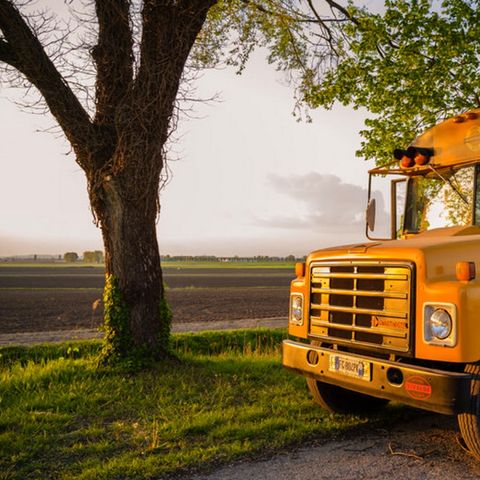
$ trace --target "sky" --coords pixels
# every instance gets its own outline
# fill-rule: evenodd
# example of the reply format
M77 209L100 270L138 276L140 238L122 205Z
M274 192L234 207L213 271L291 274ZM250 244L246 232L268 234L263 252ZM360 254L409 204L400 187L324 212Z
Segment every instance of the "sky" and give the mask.
M364 214L367 198L368 169L374 166L354 156L361 140L358 132L363 128L365 113L337 105L332 111L318 110L310 112L313 123L299 122L292 114L294 106L293 89L286 84L282 75L266 63L263 52L256 52L241 77L231 69L206 71L197 82L198 96L208 98L218 92L220 101L196 105L194 118L182 119L171 149L171 180L161 193L161 212L157 227L161 254L190 255L247 256L260 255L283 256L291 254L302 256L315 249L333 245L365 241ZM0 256L27 254L62 254L67 251L102 249L101 233L93 223L87 197L85 177L62 135L44 131L55 124L51 115L35 115L21 111L12 101L19 98L19 93L2 85L0 94Z

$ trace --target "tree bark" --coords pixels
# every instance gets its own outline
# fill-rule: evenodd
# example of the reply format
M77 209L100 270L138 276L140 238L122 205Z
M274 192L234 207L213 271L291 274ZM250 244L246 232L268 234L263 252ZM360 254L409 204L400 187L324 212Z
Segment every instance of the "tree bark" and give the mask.
M156 233L156 220L158 212L158 197L159 175L154 173L151 178L129 169L140 169L146 161L147 154L142 148L138 149L131 145L130 148L118 149L111 160L112 165L120 163L120 156L128 166L119 171L109 170L99 179L98 175L91 177L92 182L98 182L90 186L90 200L102 232L105 252L106 284L104 295L105 315L106 348L103 355L105 362L116 358L141 357L147 356L158 358L165 357L169 351L170 314L165 302L159 251ZM164 161L157 159L160 169Z

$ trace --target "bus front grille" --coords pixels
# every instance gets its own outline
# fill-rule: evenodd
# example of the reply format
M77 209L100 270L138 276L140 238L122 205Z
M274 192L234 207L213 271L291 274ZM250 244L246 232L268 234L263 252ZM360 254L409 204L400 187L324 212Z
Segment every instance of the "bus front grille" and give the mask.
M310 325L310 337L317 338L340 344L349 344L393 351L406 352L410 350L412 272L410 264L387 262L334 262L330 263L314 263L311 268Z

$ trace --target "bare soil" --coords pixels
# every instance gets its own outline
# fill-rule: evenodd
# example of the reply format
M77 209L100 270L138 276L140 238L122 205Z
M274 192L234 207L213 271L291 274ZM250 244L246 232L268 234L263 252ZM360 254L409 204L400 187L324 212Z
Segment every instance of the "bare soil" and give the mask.
M0 290L0 333L31 332L61 330L90 329L98 327L102 320L103 308L101 302L96 309L91 308L102 295L102 290L57 290L53 289L31 290ZM173 323L211 322L270 317L287 317L289 288L186 288L168 290L166 295L173 312Z
M103 312L101 299L105 273L101 267L29 267L3 266L0 270L0 334L67 330L94 329L100 325ZM167 288L166 295L173 312L173 324L202 323L273 317L287 317L289 286L292 275L292 269L272 269L224 268L220 269L193 268L189 269L165 269L164 278Z
M292 269L288 268L271 269L265 268L199 268L179 269L165 268L163 274L164 282L168 288L198 287L203 288L232 287L288 287L294 275ZM0 271L0 288L96 288L102 289L104 285L104 268L92 267L20 267L1 266Z

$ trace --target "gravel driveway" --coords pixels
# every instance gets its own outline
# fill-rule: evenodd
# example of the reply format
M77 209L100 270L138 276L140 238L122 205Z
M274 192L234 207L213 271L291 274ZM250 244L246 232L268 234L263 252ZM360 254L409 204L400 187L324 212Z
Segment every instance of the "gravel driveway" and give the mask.
M190 480L327 480L340 479L425 480L480 479L480 462L475 461L462 447L454 418L427 413L413 414L411 423L395 425L390 431L372 428L361 432L356 432L354 438L343 438L278 454L271 458L253 462L238 462L207 475L189 476Z

